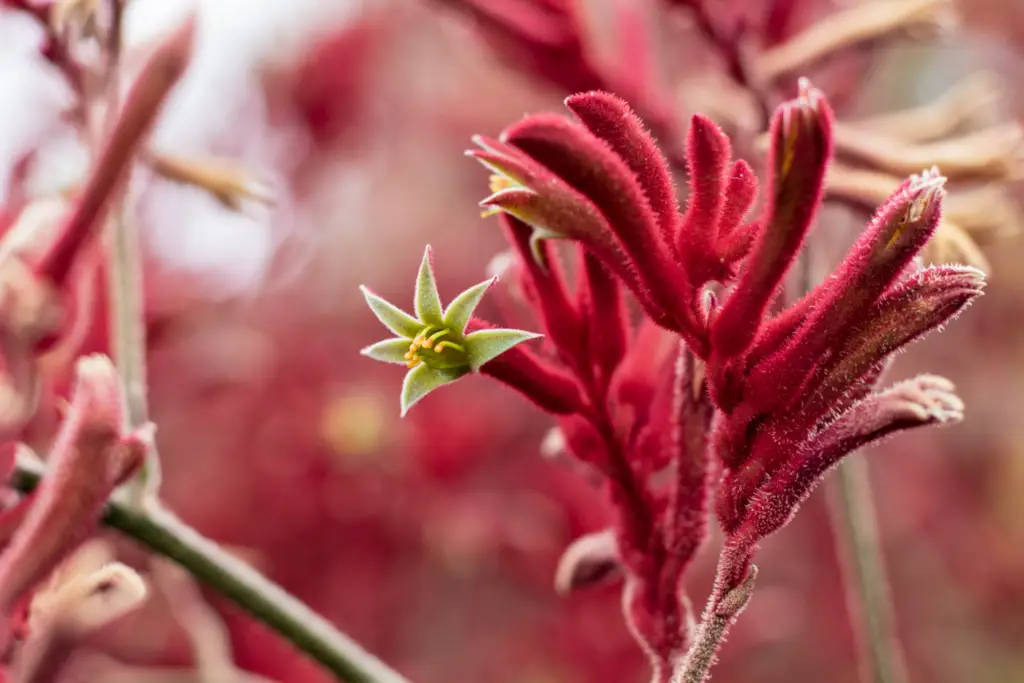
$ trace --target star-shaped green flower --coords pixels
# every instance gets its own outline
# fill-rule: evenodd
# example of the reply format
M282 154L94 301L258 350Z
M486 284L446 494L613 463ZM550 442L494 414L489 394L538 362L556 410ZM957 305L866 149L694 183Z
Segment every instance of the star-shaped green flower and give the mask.
M482 282L460 293L446 309L442 308L433 271L431 249L427 246L417 279L414 303L415 318L361 286L366 301L379 320L397 336L374 344L361 350L362 354L379 361L406 365L409 369L404 381L401 396L401 413L403 417L413 405L433 390L457 380L471 372L478 372L483 365L522 342L542 336L537 334L515 329L484 329L466 335L465 330L480 300L497 278Z

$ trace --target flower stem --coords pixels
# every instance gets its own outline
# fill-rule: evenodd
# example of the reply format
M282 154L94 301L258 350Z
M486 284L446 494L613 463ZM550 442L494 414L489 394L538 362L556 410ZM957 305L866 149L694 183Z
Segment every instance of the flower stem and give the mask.
M130 432L143 426L148 422L147 382L146 375L144 314L138 237L121 210L115 209L112 219L108 266L108 281L110 320L110 335L114 359L121 379L125 403L126 427ZM136 479L126 485L136 502L140 503L157 490L160 477L159 455L153 444Z
M341 680L350 683L407 683L406 679L361 647L300 601L244 563L225 552L213 541L207 539L155 502L141 508L116 500L116 496L107 505L103 518L104 524L128 536L152 552L172 560L197 578L281 635ZM11 482L12 487L26 493L33 490L45 474L45 465L31 459L19 458Z
M130 431L143 427L149 421L148 408L145 347L146 343L141 252L137 230L127 221L123 191L115 200L111 213L108 253L108 281L110 341L125 400L126 429ZM106 91L107 105L104 138L116 129L120 113L120 62L122 50L123 0L110 0L111 24L106 47ZM159 487L161 465L155 444L149 451L136 479L128 483L126 487L135 502L140 503L154 497Z
M867 461L860 452L848 456L838 469L832 487L831 503L833 528L841 546L840 555L849 608L852 618L860 618L859 633L863 680L867 683L903 683L907 680L904 662L896 633L890 593L879 536Z
M684 658L679 664L671 679L671 683L704 683L709 680L711 668L715 662L718 650L723 642L728 630L748 604L753 591L758 571L756 565L750 565L747 576L740 585L726 593L723 597L719 598L717 588L710 598L692 644ZM729 560L723 551L719 566L719 577Z

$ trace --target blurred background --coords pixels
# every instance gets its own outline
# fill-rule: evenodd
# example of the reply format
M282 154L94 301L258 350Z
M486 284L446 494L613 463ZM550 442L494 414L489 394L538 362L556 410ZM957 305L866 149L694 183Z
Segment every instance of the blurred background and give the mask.
M602 86L630 98L668 148L677 148L691 113L705 110L736 134L738 152L759 168L757 107L729 80L728 69L681 1L643 0L131 0L125 30L129 66L191 10L200 17L194 60L161 118L150 146L193 159L230 159L274 192L273 204L249 200L235 210L202 189L139 171L132 181L132 215L144 240L151 404L165 469L163 496L178 515L270 575L416 683L616 683L647 680L647 665L622 623L617 585L559 598L552 587L555 565L568 542L608 521L602 494L571 469L540 454L550 420L510 392L476 376L431 396L399 421L400 371L357 354L383 332L357 290L362 283L402 306L411 305L413 277L425 243L433 245L443 299L484 278L504 244L496 224L478 216L488 175L462 153L474 133L494 135L527 112L561 111L561 98L576 90ZM968 405L963 425L899 437L868 454L894 602L912 681L994 683L1024 680L1024 270L1013 215L997 238L978 240L992 272L987 295L955 325L899 358L895 375L931 370L952 378ZM822 488L790 526L764 544L755 598L728 640L714 681L856 681L857 657L827 505L828 491ZM964 0L957 5L958 25L940 33L896 35L839 54L804 72L833 99L841 120L928 103L964 77L982 69L998 76L1000 98L984 114L1000 125L1024 119L1024 1ZM31 183L40 195L75 181L87 160L59 118L69 96L60 76L38 56L38 27L17 12L0 9L0 180L6 181L21 154L38 151ZM200 680L188 620L172 613L172 600L160 595L108 635L81 681ZM328 677L274 636L210 594L200 600L213 610L202 627L243 671L279 682L322 681ZM708 1L709 15L724 26L745 22L764 45L778 44L856 1ZM839 254L867 215L836 205L820 221L822 253ZM524 40L527 30L509 19L570 13L583 47L557 32ZM709 590L715 552L711 545L692 574L689 592L699 606ZM1003 189L1019 208L1024 196L1011 173ZM91 329L89 346L103 349L106 335L100 320ZM500 322L503 314L485 300L483 316Z

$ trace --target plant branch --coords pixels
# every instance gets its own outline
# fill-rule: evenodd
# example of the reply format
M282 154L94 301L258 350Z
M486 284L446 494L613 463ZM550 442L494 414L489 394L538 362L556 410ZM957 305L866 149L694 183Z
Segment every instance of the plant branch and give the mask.
M867 683L904 683L907 679L902 655L896 633L890 593L879 537L867 462L862 453L854 453L847 457L837 470L832 488L831 505L833 527L841 546L840 555L851 619L861 619L859 632L863 680Z
M197 578L281 635L331 672L340 680L349 683L407 683L406 679L369 653L300 601L244 563L225 552L214 542L204 537L155 502L143 509L126 504L114 498L107 504L102 523L131 538L152 552L172 560ZM19 457L10 485L24 493L34 490L45 473L45 465L32 459Z

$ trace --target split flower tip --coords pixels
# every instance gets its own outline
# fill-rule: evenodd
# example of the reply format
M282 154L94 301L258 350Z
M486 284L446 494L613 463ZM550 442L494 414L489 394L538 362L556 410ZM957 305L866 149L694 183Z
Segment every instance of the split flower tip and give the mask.
M527 161L521 159L508 147L503 148L488 145L482 142L477 142L481 149L469 149L464 151L464 155L475 160L494 174L500 177L506 178L511 186L519 186L528 184L533 175Z
M396 336L363 348L360 354L381 362L406 365L407 371L400 398L401 416L405 416L410 408L429 393L470 373L479 372L482 366L519 344L542 336L522 330L497 328L481 329L467 334L466 330L480 301L497 279L493 277L463 291L446 308L442 307L434 274L432 250L427 246L416 279L413 316L380 297L364 286L360 287L366 301L378 320Z
M514 157L521 156L521 152L508 144L504 137L494 138L479 134L475 134L470 137L471 142L480 149L470 149L465 151L466 156L474 157L484 153L504 157Z
M898 270L902 263L922 249L937 227L941 212L947 179L939 173L938 167L933 167L918 174L910 176L885 204L879 208L872 222L871 233L864 238L872 243L869 248L875 255L874 259L879 266L884 262L892 261ZM882 256L888 252L890 257Z
M834 115L823 93L806 78L799 78L797 96L784 103L776 113L779 136L787 149L797 144L804 144L800 139L807 133L813 133L828 146L826 154L831 155L831 134Z
M901 221L906 225L922 224L930 227L930 232L934 231L941 208L942 202L946 195L945 187L948 179L942 175L937 167L933 167L909 178L906 191L907 201ZM901 231L897 230L890 241L890 245L898 239Z
M931 423L950 424L964 420L965 403L955 392L955 385L949 380L943 377L934 375L922 375L911 380L898 384L890 390L892 400L898 403L905 414L904 419L922 423Z
M931 168L910 177L907 183L907 194L912 198L907 208L907 217L909 221L919 220L927 214L938 210L942 200L945 196L945 187L948 179L940 173L938 167L932 166Z
M473 141L482 148L465 150L466 156L475 160L492 173L488 183L491 194L479 202L482 218L488 218L503 212L508 213L532 225L537 225L536 206L539 194L529 186L537 180L537 170L528 162L518 158L515 152L500 143L494 143L480 136L473 136Z
M908 187L911 191L936 187L940 188L944 186L948 179L940 173L938 166L934 165L929 168L924 170L919 174L912 175L909 179L908 183Z
M776 184L785 183L791 172L798 171L800 178L794 181L801 191L817 196L826 165L830 162L833 152L833 113L823 93L811 84L807 78L801 78L798 83L798 92L796 97L785 102L777 109L772 118L769 142Z
M491 172L489 187L491 194L479 202L483 219L503 213L529 226L533 232L529 241L529 257L546 273L548 264L542 243L551 239L577 239L583 241L595 241L604 252L615 249L610 245L615 241L607 218L592 196L581 191L570 182L552 172L546 164L530 156L511 144L476 136L473 140L482 147L465 153ZM580 125L568 123L560 118L537 115L526 119L505 131L520 144L523 140L543 146L554 145L557 150L551 153L563 160L588 157L593 150L574 150L579 138L590 139L590 144L601 144ZM565 145L569 145L574 151L567 153ZM595 125L604 125L600 122L591 121Z

